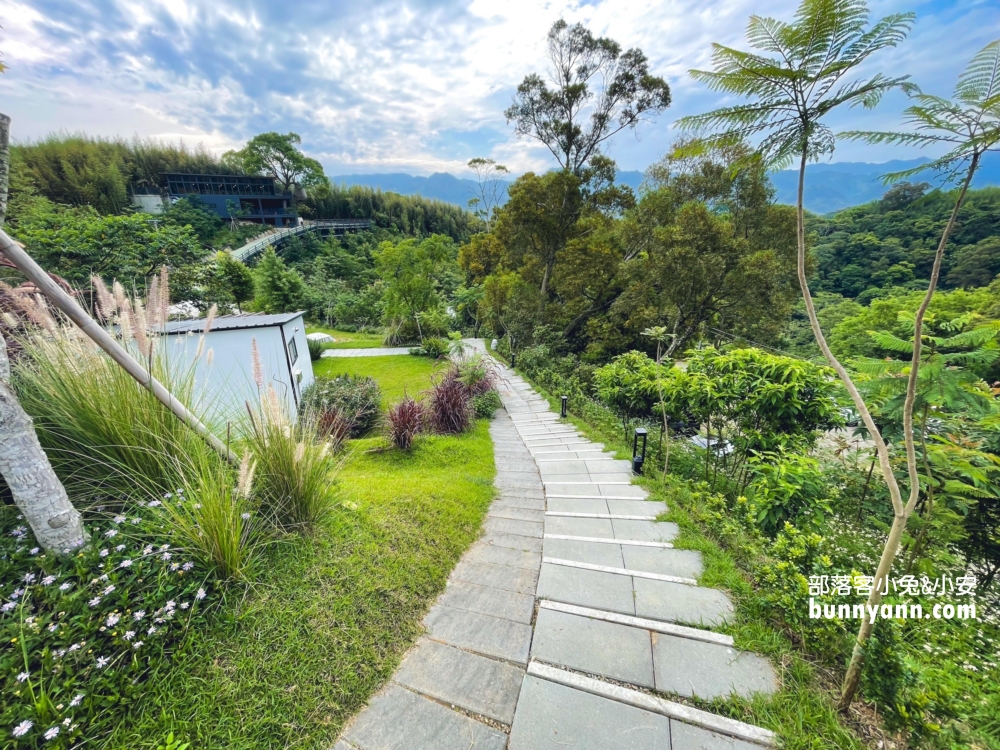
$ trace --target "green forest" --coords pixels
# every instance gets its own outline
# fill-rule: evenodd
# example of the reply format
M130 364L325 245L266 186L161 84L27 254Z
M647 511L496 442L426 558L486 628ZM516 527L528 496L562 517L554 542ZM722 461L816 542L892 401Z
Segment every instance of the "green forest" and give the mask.
M627 444L638 426L651 435L646 465L671 499L736 558L747 611L782 634L767 654L794 654L796 700L828 718L858 697L876 710L844 719L850 730L876 725L912 746L1000 748L1000 632L995 619L1000 583L1000 189L929 185L919 174L898 175L880 200L825 216L797 216L796 207L775 203L769 172L832 152L833 133L790 125L736 108L690 119L671 153L648 167L639 193L615 183L616 165L603 151L614 121L630 127L670 105L670 87L644 69L635 59L633 101L592 124L560 120L560 138L531 124L560 116L554 101L581 91L549 91L539 75L526 78L506 116L521 136L538 140L552 150L552 168L514 178L503 201L464 207L331 183L291 136L262 134L221 157L155 142L57 136L13 147L8 228L46 270L63 278L89 300L95 277L131 286L141 296L149 280L168 267L173 301L225 312L306 310L311 323L341 332L376 332L386 345L407 345L433 357L447 353L449 336L498 339L497 353L552 398L567 396L571 413L612 443ZM282 184L308 186L297 210L305 219L372 218L373 229L325 239L313 233L288 240L245 266L226 253L259 233L261 227L216 217L192 196L154 217L134 210L130 197L154 184L162 171L266 174ZM914 583L911 595L929 612L942 594L928 584L959 579L981 608L978 620L880 620L867 631L850 619L809 618L807 601L880 605L883 595L855 591L839 596L816 582L877 572ZM981 91L988 62L1000 60L1000 42L978 53L956 91L957 102L982 109L982 132L932 163L971 177L984 150L1000 144L999 105ZM901 43L909 23L905 13L869 30L864 47L837 46L841 68L815 69L792 25L783 40L811 76L832 86L876 50ZM755 90L732 49L694 77L741 97ZM871 104L903 80L882 76L842 90L830 105ZM283 149L298 160L294 175L268 169L267 149ZM493 194L505 167L479 159L483 195ZM605 45L581 28L574 37L556 23L551 43ZM807 723L787 730L793 747L815 747ZM940 105L909 89L916 118ZM927 127L941 127L955 110L942 106ZM736 717L758 716L754 705L727 708ZM845 134L885 143L893 134ZM772 708L788 723L795 708ZM888 590L886 604L906 598Z

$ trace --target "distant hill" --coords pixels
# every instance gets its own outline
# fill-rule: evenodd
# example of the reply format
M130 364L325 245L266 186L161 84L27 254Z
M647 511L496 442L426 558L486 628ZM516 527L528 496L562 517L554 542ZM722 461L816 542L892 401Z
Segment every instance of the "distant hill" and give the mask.
M896 160L883 163L849 162L811 164L807 168L805 204L809 212L825 214L872 201L881 197L887 189L881 182L881 175L891 172L899 171L927 162L927 157L913 160ZM469 199L475 196L476 182L446 173L435 173L427 177L398 173L338 175L330 178L334 184L360 185L406 195L417 195L466 207ZM777 202L795 204L798 175L796 170L783 170L773 174L771 178L777 190ZM974 182L974 188L1000 184L1000 153L991 153L985 158ZM618 181L638 191L644 175L639 171L620 171ZM917 177L915 181L937 182L930 174Z

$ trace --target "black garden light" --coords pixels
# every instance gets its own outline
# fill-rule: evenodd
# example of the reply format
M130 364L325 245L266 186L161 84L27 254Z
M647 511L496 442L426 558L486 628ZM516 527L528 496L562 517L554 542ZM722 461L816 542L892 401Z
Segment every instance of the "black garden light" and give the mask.
M632 462L632 469L634 474L641 475L645 457L647 442L647 430L644 428L636 428L634 432L634 436ZM639 443L640 437L642 442L641 453L639 449Z
M560 414L561 418L567 418L567 407L568 397L564 395L561 398L561 410Z

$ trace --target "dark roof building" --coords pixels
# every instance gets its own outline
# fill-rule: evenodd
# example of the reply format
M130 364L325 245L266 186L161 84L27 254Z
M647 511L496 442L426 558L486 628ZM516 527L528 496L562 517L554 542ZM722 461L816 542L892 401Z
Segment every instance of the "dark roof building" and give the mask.
M298 220L293 207L291 194L278 192L271 177L239 175L223 175L167 173L161 175L167 198L172 201L196 195L203 204L210 208L223 219L237 218L243 221L251 221L277 226L295 226Z

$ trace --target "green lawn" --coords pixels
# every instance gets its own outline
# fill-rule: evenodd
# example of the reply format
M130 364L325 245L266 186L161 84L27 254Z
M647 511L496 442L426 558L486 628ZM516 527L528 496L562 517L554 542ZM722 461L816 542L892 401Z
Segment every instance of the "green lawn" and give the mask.
M263 576L246 596L234 592L213 631L194 635L186 655L149 678L147 694L134 706L106 747L118 749L152 748L171 730L195 749L330 748L342 726L393 672L401 657L421 632L420 621L462 553L474 540L493 494L494 463L487 423L481 420L473 430L461 436L425 436L411 452L381 451L381 439L354 440L339 477L339 506L335 514L309 538L277 545L268 556Z
M379 332L349 332L318 326L310 325L306 327L307 334L318 332L329 334L336 340L333 344L326 344L326 348L337 349L364 348L374 348L383 346L383 334Z
M371 376L377 380L383 392L383 407L401 399L405 392L414 397L430 387L432 374L444 365L426 357L407 355L391 355L389 356L333 358L323 358L313 364L313 370L316 377L333 377L344 374Z

